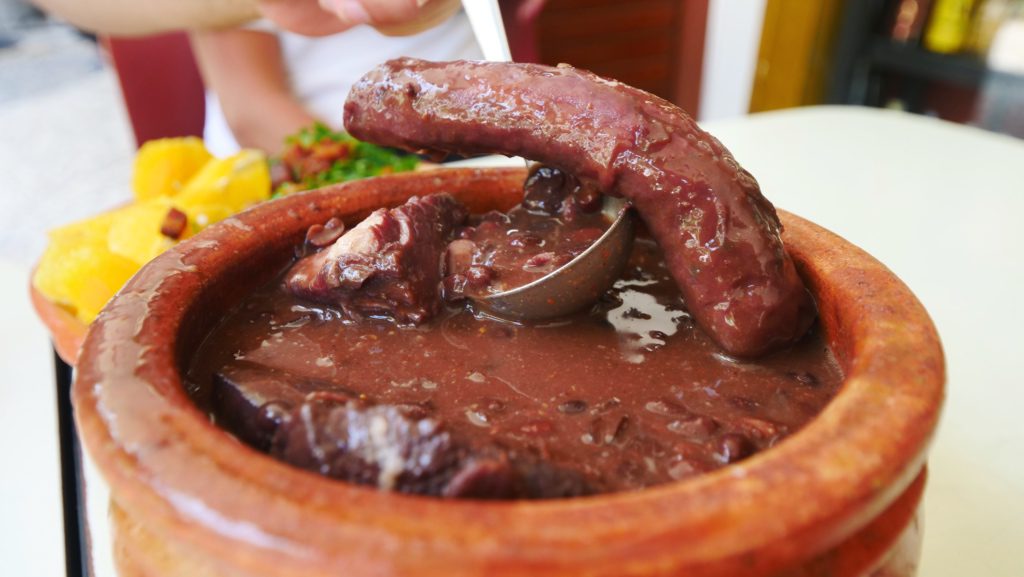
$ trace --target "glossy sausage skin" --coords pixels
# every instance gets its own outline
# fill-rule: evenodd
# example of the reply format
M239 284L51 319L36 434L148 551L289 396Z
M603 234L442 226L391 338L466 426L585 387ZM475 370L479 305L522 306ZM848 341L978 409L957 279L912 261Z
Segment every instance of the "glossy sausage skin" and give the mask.
M353 87L345 106L345 128L359 139L411 150L518 155L550 165L597 184L604 192L629 198L661 247L669 267L695 320L729 353L740 356L757 356L802 337L815 315L815 307L780 240L781 225L772 204L764 198L755 179L738 165L729 152L681 109L653 95L572 67L459 61L437 63L405 58L389 61L368 73Z

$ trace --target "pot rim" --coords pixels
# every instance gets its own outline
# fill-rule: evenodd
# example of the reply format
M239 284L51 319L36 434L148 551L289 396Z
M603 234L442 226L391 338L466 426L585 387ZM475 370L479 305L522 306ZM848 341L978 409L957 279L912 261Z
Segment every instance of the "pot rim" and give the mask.
M841 390L815 419L774 448L714 472L643 490L564 500L500 502L452 501L388 493L324 478L277 461L242 444L214 425L186 396L177 366L178 331L190 313L190 299L202 297L215 277L260 251L281 250L312 222L373 196L378 207L441 185L454 191L488 186L506 190L523 181L524 169L443 169L346 183L278 199L217 224L142 268L92 325L82 350L73 394L79 431L120 506L149 522L155 530L216 558L256 570L271 562L309 574L324 574L340 565L358 573L456 574L566 571L578 575L644 574L687 571L687 575L767 574L836 545L885 509L919 473L943 403L945 372L940 342L929 316L907 287L879 262L833 233L780 210L788 248L818 302L826 337L847 375Z

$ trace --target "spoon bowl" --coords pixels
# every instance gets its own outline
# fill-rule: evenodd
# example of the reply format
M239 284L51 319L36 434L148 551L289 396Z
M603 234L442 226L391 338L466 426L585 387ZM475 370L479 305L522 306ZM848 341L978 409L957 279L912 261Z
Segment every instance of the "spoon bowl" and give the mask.
M621 274L629 258L635 232L635 217L628 202L621 198L604 196L602 211L612 222L600 237L583 252L564 265L536 280L509 290L478 297L471 297L478 307L489 314L514 320L542 320L563 316L582 309L594 302L609 289Z

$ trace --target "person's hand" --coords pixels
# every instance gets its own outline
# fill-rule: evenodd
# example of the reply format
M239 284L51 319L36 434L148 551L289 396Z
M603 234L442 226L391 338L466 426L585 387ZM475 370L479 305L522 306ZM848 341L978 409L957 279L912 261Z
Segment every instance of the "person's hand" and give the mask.
M458 10L460 0L260 0L259 5L262 15L285 29L305 35L318 36L337 33L358 25L367 24L375 27L386 34L397 35L413 34L439 24Z

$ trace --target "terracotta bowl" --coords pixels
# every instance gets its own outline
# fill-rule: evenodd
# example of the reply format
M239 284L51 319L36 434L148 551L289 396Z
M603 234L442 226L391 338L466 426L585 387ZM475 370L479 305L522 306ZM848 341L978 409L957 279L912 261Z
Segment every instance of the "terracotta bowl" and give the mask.
M182 368L222 313L277 272L311 225L339 214L352 225L374 208L399 204L411 196L447 190L476 211L508 208L520 199L524 170L463 170L393 176L334 186L268 203L213 227L155 260L135 276L92 325L80 355L73 395L80 434L111 489L118 564L123 575L241 576L414 575L419 576L624 576L628 575L747 576L776 575L849 577L913 575L917 557L915 513L923 490L925 451L935 429L943 398L944 364L940 343L929 317L910 291L885 267L846 241L800 218L783 213L787 245L818 301L824 332L847 377L839 394L814 421L773 449L713 473L643 491L546 502L456 502L386 493L324 478L283 464L248 447L211 423L182 390Z

